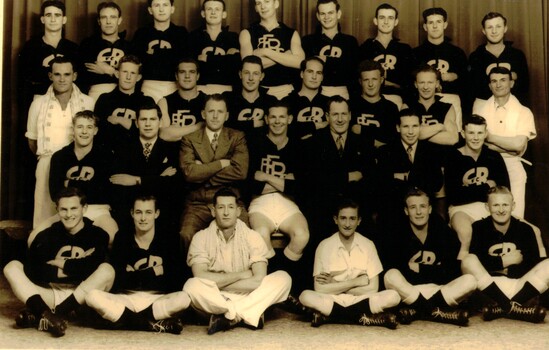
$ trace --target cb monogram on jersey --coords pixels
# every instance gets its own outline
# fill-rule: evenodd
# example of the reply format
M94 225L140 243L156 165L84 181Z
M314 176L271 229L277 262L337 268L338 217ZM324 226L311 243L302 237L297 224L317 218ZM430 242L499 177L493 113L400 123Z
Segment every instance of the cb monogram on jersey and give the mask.
M142 258L135 262L133 266L128 264L126 267L126 271L130 272L144 270L146 269L158 267L163 265L163 261L162 257L151 255L150 256ZM155 269L156 276L164 274L163 273L158 273L159 269Z
M170 125L175 125L180 127L193 125L196 124L196 118L194 115L190 114L190 110L178 110L177 112L172 114L172 124Z
M321 123L325 114L323 109L319 107L308 107L301 109L298 114L297 121L298 122L308 122Z
M258 48L265 48L280 52L285 52L284 48L281 47L281 43L279 39L275 38L273 34L266 34L259 38L258 44Z
M125 55L124 51L121 50L117 48L107 48L105 49L104 49L98 54L97 59L98 62L103 62L107 63L112 67L117 68L119 64L119 60Z
M66 173L66 179L72 180L85 181L89 181L94 177L95 171L92 167L86 166L72 166Z
M374 59L374 61L380 62L383 67L385 71L390 70L394 70L397 63L397 57L393 55L388 55L383 54L376 56Z
M342 49L339 47L330 45L326 45L320 50L319 55L319 56L323 57L340 58L342 55Z
M426 265L434 265L436 261L436 256L435 252L422 250L415 253L409 261L409 263L416 263Z
M150 42L149 41L148 47L147 54L152 55L154 55L156 49L172 49L172 46L170 42L156 39Z
M380 127L380 123L379 121L375 119L375 115L371 114L362 113L357 119L357 124L363 126L374 126L378 128Z
M488 168L484 167L476 167L478 168L473 168L467 171L464 175L462 179L463 185L467 187L467 186L474 185L480 185L486 183L488 180L489 172Z
M488 250L488 254L491 256L503 256L514 252L518 249L517 248L515 244L510 242L502 242L504 243L500 243L492 245Z
M433 67L439 71L441 73L448 73L450 68L450 65L448 61L440 59L435 59L427 61L427 64Z
M279 161L280 156L274 155L267 155L267 158L262 158L261 165L261 171L268 174L281 178L283 178L286 172L286 167L284 163Z

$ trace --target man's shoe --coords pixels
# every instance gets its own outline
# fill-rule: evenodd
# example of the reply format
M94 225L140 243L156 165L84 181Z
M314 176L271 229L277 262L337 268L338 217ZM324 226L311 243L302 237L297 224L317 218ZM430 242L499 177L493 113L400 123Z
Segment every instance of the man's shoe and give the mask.
M299 300L292 295L290 294L286 300L286 301L282 302L280 305L284 310L294 314L301 315L305 315L309 313L309 309L302 304Z
M546 314L546 309L538 305L530 307L523 306L516 302L511 302L511 309L507 315L508 318L534 323L540 323L544 321Z
M400 308L397 313L397 319L398 323L405 325L409 325L410 324L414 321L420 319L420 314L416 309L407 307L403 307L405 308Z
M446 309L438 307L433 309L426 319L430 321L457 325L460 326L466 326L468 322L468 312L463 310L455 309Z
M37 330L46 331L50 333L56 337L60 337L64 335L67 327L67 321L48 310L43 312L39 321Z
M362 314L362 315L358 321L358 323L364 326L380 326L385 327L391 329L397 329L397 322L396 317L394 314L386 312L379 313L370 315L366 314Z
M209 336L220 331L225 331L231 328L232 325L230 320L226 318L223 314L219 314L217 315L211 314L207 332Z
M38 320L34 314L32 313L27 309L22 309L19 313L15 320L16 324L19 328L37 328L38 324Z
M326 316L319 312L315 311L312 316L311 326L317 328L324 324L329 323L329 316Z
M163 333L180 334L183 329L183 324L179 318L170 318L161 320L153 321L149 321L149 329L147 330L154 332Z
M482 316L484 321L491 321L505 316L506 314L504 310L498 305L489 305L491 306L486 306L482 308Z

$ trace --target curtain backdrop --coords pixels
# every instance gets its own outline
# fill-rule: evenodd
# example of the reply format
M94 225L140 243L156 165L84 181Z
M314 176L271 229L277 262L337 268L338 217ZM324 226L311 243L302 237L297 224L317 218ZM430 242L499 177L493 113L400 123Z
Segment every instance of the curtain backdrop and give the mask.
M376 7L383 2L389 2L399 10L399 24L395 35L413 47L417 46L425 39L421 15L424 9L435 6L445 7L449 15L449 24L446 34L468 54L484 41L480 22L485 13L492 11L502 12L508 19L508 30L506 39L514 42L514 46L523 50L529 63L530 77L530 97L538 131L538 138L530 144L529 155L534 164L529 170L529 190L527 200L527 218L542 227L542 231L549 229L549 223L546 218L545 210L549 205L549 186L546 182L549 177L549 162L548 85L549 69L548 0L339 0L343 13L341 24L342 31L354 35L360 43L376 33L372 21ZM4 5L3 78L1 192L0 218L5 219L23 218L28 217L32 202L34 161L28 149L24 135L26 127L26 111L19 111L16 104L15 75L18 69L25 69L17 66L17 55L26 40L41 33L42 26L39 20L40 0L5 0ZM71 0L66 2L68 20L65 29L65 37L79 43L96 30L96 7L102 0ZM315 14L316 0L280 0L279 18L288 25L297 29L302 36L312 32L317 25ZM121 29L128 32L127 38L131 38L136 29L151 22L151 17L147 11L147 0L117 0L123 11L123 21ZM253 6L254 0L226 0L228 16L226 23L234 31L239 31L257 19ZM191 30L200 25L201 19L199 13L202 0L175 0L176 10L172 21Z

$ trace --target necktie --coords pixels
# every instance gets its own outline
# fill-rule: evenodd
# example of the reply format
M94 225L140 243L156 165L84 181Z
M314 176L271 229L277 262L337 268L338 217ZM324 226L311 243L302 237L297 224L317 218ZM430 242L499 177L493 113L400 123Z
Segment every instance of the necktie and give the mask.
M336 143L339 155L341 157L343 156L344 148L344 143L342 135L338 135L337 140L336 138Z
M211 146L213 151L215 152L217 148L218 144L218 133L214 133L213 138L211 142Z
M407 151L408 157L411 163L413 163L413 148L412 146L408 146Z
M148 142L144 144L143 155L144 155L146 160L148 161L151 152L151 148L152 144Z

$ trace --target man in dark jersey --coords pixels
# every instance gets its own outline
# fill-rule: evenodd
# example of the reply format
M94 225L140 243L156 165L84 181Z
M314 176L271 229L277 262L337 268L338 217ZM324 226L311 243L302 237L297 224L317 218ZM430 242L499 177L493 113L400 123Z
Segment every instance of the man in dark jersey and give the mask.
M328 97L323 94L324 89L321 85L323 81L325 63L318 57L312 56L305 59L300 65L301 86L300 90L292 92L288 98L290 102L291 109L290 113L295 116L294 123L291 127L290 132L292 136L301 139L305 139L309 138L319 129L325 128L328 124L324 110L325 110Z
M240 62L240 48L238 38L238 33L229 31L228 27L223 27L222 22L227 16L225 0L203 0L200 15L204 20L205 24L190 33L189 38L189 44L190 56L199 61L201 74L198 82L199 90L207 94L220 93L228 91L232 91L232 87L238 82L237 68Z
M160 210L156 207L156 197L148 195L140 195L135 200L131 210L134 225L133 229L121 232L117 235L111 252L111 263L116 271L111 275L115 282L111 293L100 290L93 290L86 297L86 304L96 310L105 320L109 321L109 326L116 329L130 329L163 333L181 334L183 326L177 315L190 305L190 299L186 292L181 291L182 285L181 261L178 257L178 242L172 239L177 235L170 235L165 232L155 223L160 214Z
M394 30L399 21L397 9L390 4L384 3L376 8L375 16L373 22L377 29L377 33L376 37L367 39L359 48L359 57L361 61L365 59L374 60L380 62L385 70L384 83L382 92L389 99L395 102L400 109L403 100L407 100L412 81L410 75L416 64L411 47L407 44L399 42L393 35Z
M25 264L17 260L13 260L5 266L3 272L13 292L18 299L26 304L26 308L19 313L16 319L17 326L21 328L34 328L52 333L56 337L64 336L67 325L67 316L85 302L86 294L95 289L108 291L112 285L112 267L104 262L106 257L109 238L107 233L100 228L92 225L91 221L83 216L87 208L86 197L80 190L73 188L65 188L59 194L56 201L57 209L61 221L40 232L29 244L28 257Z
M419 46L412 50L417 60L420 65L430 65L436 68L441 74L441 88L444 95L451 94L455 96L457 104L466 103L468 85L467 57L462 49L450 43L451 39L445 36L445 30L448 25L448 17L447 13L443 8L437 7L425 9L422 14L424 23L423 28L427 34L426 40Z
M489 73L495 67L505 67L511 71L514 83L511 93L517 97L522 104L528 105L529 75L527 61L523 52L519 49L512 47L512 42L505 40L505 34L507 31L507 20L502 14L495 12L490 12L483 17L482 22L482 31L486 38L486 44L478 46L476 50L470 54L469 59L472 99L487 100L493 95L489 87Z
M151 97L145 97L142 92L136 89L136 85L141 79L141 63L137 56L131 55L126 55L120 60L118 70L114 72L118 80L118 87L111 92L103 94L98 98L94 111L99 119L99 130L96 142L112 150L117 148L127 142L130 135L137 133L135 122L138 108L143 99Z
M255 0L255 9L261 18L259 22L252 23L249 28L242 30L239 37L241 57L243 58L252 54L258 56L262 59L265 75L262 85L269 89L268 93L280 99L286 96L293 90L293 86L297 80L297 70L301 62L305 57L301 44L300 36L295 30L278 21L276 12L279 5L279 0Z
M387 270L384 279L386 288L394 290L398 292L405 306L400 309L398 315L401 324L408 324L415 320L419 319L465 326L468 322L468 311L458 309L458 305L476 290L476 279L471 275L461 275L459 262L456 258L459 250L459 241L455 234L439 216L433 213L428 196L424 191L414 188L406 194L405 199L404 212L407 216L395 218L393 229L386 231L383 237L385 244L381 244L381 257Z
M497 152L485 146L485 140L488 134L486 120L478 115L473 115L465 120L461 134L465 141L465 145L457 149L453 148L448 152L445 164L445 185L449 208L449 217L451 225L458 235L462 246L458 256L460 260L468 253L472 231L472 226L474 222L489 216L490 214L485 205L488 190L496 185L509 187L509 176L502 156Z
M171 21L171 16L175 11L174 0L148 0L148 11L153 17L153 25L138 29L135 33L132 41L133 51L140 59L143 64L143 83L142 90L144 94L152 97L157 102L163 97L173 92L177 89L173 79L173 72L179 59L188 55L188 33L185 27L174 25Z
M340 31L339 19L341 19L342 13L338 0L318 0L316 6L316 17L319 23L315 33L302 37L302 44L306 57L314 56L318 56L326 62L324 71L323 94L330 96L337 94L349 100L350 94L350 90L355 86L354 81L355 71L358 61L358 43L356 38L351 35L345 34Z
M497 186L489 190L487 206L491 216L474 223L470 249L470 254L465 257L462 262L462 269L464 273L472 274L477 280L478 288L482 294L491 299L496 304L486 305L483 309L483 317L486 322L501 317L510 318L535 323L543 322L546 315L546 310L538 304L535 298L546 291L549 285L549 260L540 257L535 235L531 226L518 220L511 215L514 206L513 195L507 187Z
M117 80L114 72L118 69L120 59L130 52L129 42L124 39L126 32L119 33L118 28L122 21L122 12L120 7L114 2L102 2L97 7L97 20L100 28L100 32L82 41L81 46L80 54L85 67L80 76L83 83L89 96L96 100L102 93L106 93L115 89L117 85Z
M199 65L197 61L191 58L183 58L178 63L176 67L175 76L177 87L176 91L162 98L158 103L159 107L162 112L162 127L160 133L160 137L166 141L175 142L180 141L182 137L196 130L198 130L201 124L201 113L204 101L206 95L198 90L197 83L200 76Z
M351 104L353 119L352 131L367 140L368 144L378 147L391 142L397 138L398 134L395 129L398 122L399 114L398 108L396 104L386 99L381 93L381 88L383 85L385 72L381 64L377 61L365 60L360 63L358 69L359 79L359 83L361 87L361 95L352 97Z

